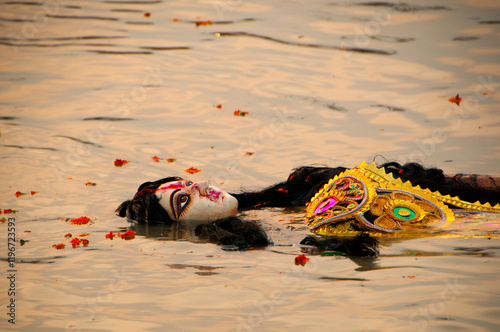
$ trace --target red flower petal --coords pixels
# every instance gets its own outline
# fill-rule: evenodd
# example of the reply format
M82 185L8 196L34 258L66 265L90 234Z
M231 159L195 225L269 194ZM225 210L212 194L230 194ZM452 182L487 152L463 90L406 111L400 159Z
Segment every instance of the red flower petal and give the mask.
M158 162L162 159L156 156L153 156L152 159L156 162Z
M112 231L109 232L111 233L106 234L105 237L107 239L111 239L112 241L114 237L116 237L115 233L114 235Z
M121 167L126 164L130 162L129 161L120 159L116 159L114 162L114 165L117 167Z
M87 247L89 244L89 240L87 239L82 239L81 242L84 247Z
M18 190L15 194L16 197L19 197L23 195L26 195L26 193L23 193L19 191Z
M73 244L79 245L81 241L80 240L80 239L76 237L77 238L73 238L70 242L70 244L74 245Z
M310 259L306 257L305 254L303 254L296 257L295 258L295 265L300 265L304 266L309 260Z
M149 17L152 15L148 12L147 12L145 13L144 14L145 17Z
M63 236L66 238L72 238L72 234L70 233L68 233Z
M177 159L173 158L168 158L166 159L168 163L172 163Z
M239 110L234 111L233 115L234 114L236 116L245 116L249 114L249 113L245 111L245 112L238 109Z
M454 103L459 106L461 101L462 101L462 98L458 96L460 95L458 93L456 96L448 99L449 102Z
M220 104L216 106L216 108L221 109L222 107L222 105Z
M197 27L201 25L204 26L211 25L213 22L210 20L200 21L202 20L198 20L193 22L196 26Z
M65 244L63 243L59 243L61 244L52 245L52 247L58 250L61 250L65 248Z
M127 232L123 233L118 233L118 236L125 240L131 240L135 238L135 232L134 232L129 229Z
M184 171L190 174L194 174L197 173L201 171L201 169L193 168L195 167L191 167L187 169Z
M91 221L88 217L84 216L81 217L72 219L69 220L70 223L78 225L81 225L89 223Z
M31 191L30 194L33 195L39 192L35 191Z

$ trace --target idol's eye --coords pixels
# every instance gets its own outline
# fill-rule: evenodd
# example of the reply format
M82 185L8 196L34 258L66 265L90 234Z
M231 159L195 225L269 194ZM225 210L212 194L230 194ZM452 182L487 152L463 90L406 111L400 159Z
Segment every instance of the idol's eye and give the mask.
M178 217L180 217L186 209L189 204L190 198L190 197L188 194L184 193L179 193L178 195L177 193L176 202L177 200L176 208Z
M193 184L193 182L191 181L185 181L185 185L188 186L194 185Z
M182 216L182 215L187 209L189 205L190 201L190 195L184 192L181 192L179 188L172 193L170 200L171 208L176 220Z

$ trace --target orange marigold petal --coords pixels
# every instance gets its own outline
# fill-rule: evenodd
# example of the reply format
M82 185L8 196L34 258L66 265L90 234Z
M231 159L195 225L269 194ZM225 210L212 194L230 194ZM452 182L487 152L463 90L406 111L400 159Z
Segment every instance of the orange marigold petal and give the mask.
M81 242L79 238L76 237L74 238L69 242L72 244L77 244L77 245L81 243L79 242Z
M89 223L91 220L91 219L85 216L80 216L82 217L71 219L69 221L70 223L78 225L81 225Z
M117 167L121 167L126 164L130 162L129 161L121 159L117 159L114 161L114 165Z
M190 174L194 174L197 173L201 171L201 169L193 168L195 167L191 167L187 169L184 171Z
M114 232L110 231L110 233L106 234L105 237L107 239L111 239L112 241L114 237L117 237L115 236L117 235L112 233Z
M448 99L449 102L454 103L459 106L461 101L462 101L462 99L459 95L458 93L456 96Z
M296 257L295 258L295 265L300 265L304 266L309 260L310 259L306 257L305 254L302 254Z
M127 240L131 240L135 238L135 232L134 232L129 229L127 232L123 233L118 233L118 234L122 239Z

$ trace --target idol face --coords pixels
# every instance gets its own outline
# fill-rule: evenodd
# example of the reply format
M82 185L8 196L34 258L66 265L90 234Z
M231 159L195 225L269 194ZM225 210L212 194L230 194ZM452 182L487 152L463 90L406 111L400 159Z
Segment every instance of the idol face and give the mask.
M172 220L181 221L186 221L209 222L237 214L238 203L237 199L226 192L216 187L212 186L206 181L195 183L190 181L181 180L161 184L155 192L160 204L167 212Z

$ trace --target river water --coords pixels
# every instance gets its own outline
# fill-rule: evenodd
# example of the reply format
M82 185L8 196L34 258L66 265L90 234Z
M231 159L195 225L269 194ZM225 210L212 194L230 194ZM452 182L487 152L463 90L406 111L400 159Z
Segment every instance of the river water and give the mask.
M237 252L198 241L185 232L164 227L134 227L113 214L120 202L131 197L140 183L172 175L209 182L231 192L256 189L284 180L293 168L302 165L354 166L363 161L417 161L454 173L500 174L500 93L500 2L492 0L377 2L337 1L219 0L197 1L0 1L0 184L2 281L0 328L24 331L105 331L127 329L142 331L431 331L452 330L499 331L500 318L500 239L493 237L473 237L474 230L499 227L500 217L486 214L464 220L472 226L458 236L381 240L380 257L372 261L310 255L306 266L296 266L293 258L302 252L295 244L310 233L303 223L303 209L263 209L241 213L244 218L259 220L275 244L265 249ZM16 238L14 266L8 266L8 218L14 218ZM138 232L134 240L105 239L105 233L126 231L131 226ZM71 248L66 233L90 240L88 247ZM7 303L15 299L16 325L9 323ZM93 219L88 225L74 225L64 220L84 216ZM15 269L15 296L8 295L10 272ZM115 158L130 161L122 167L114 167ZM463 101L458 105L447 100L459 94ZM192 166L202 171L191 175L184 171ZM65 242L63 251L51 247ZM19 211L5 215L7 209Z

